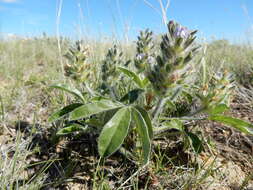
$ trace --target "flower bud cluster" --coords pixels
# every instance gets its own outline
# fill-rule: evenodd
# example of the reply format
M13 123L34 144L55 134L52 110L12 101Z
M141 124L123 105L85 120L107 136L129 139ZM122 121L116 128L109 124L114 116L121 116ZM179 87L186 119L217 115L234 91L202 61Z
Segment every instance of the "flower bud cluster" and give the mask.
M116 70L118 65L119 67L122 63L123 57L123 53L120 51L118 49L116 45L113 46L113 47L109 49L106 55L105 59L102 63L101 69L102 81L105 82L109 82L109 80L118 76L118 72Z
M234 78L231 74L226 71L223 72L214 74L209 82L209 84L204 86L201 92L202 94L200 95L204 98L201 98L203 103L205 107L210 108L214 107L219 104L222 103L228 105L229 103L232 92L235 86L234 83Z
M148 30L142 31L141 31L137 41L136 43L137 45L136 52L136 56L134 62L135 66L140 74L142 72L146 69L147 65L151 64L155 62L154 55L154 45L152 37L153 33L147 29Z
M191 31L184 27L173 21L170 21L168 25L168 33L162 36L162 41L160 45L161 54L157 56L156 60L156 64L154 64L147 70L146 74L156 92L160 95L164 95L167 91L168 87L177 81L180 77L177 72L179 70L184 68L192 59L196 53L198 49L194 43L196 37L195 35L197 31Z
M90 66L91 65L87 63L87 58L89 54L89 50L88 46L84 46L82 41L77 41L74 46L71 47L67 53L67 54L63 55L66 57L68 61L65 65L64 67L65 75L79 82L89 78L90 72L89 72L91 68Z

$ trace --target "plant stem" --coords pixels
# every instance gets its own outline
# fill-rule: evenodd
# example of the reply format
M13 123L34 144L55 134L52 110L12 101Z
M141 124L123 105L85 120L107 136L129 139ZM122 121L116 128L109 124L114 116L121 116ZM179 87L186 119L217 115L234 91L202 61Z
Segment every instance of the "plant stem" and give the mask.
M171 97L159 98L157 105L155 109L152 114L153 118L154 123L155 122L160 114L162 113L165 102L166 104L167 99L170 99L172 102L175 98L180 93L181 89L182 88L177 88L177 89Z
M187 115L187 117L190 117L195 115L205 110L207 108L204 106L199 107L195 112L194 110L194 112Z
M169 121L174 119L185 120L203 120L207 118L205 117L195 117L197 118L193 117L188 117L182 116L184 117L169 117L171 118L163 117L159 118L162 120L169 120Z
M162 111L163 109L164 104L166 99L164 98L159 98L158 102L155 108L155 109L152 114L153 120L155 122Z
M60 0L59 2L57 14L56 23L56 27L57 43L59 56L61 67L63 78L64 80L65 78L64 71L64 67L62 55L61 41L60 32L60 28L59 30L60 24L60 20L62 8L63 0Z
M168 137L171 136L169 137L174 137L178 135L180 135L183 133L180 131L174 132L174 131L169 133L167 133L173 129L171 128L166 128L168 129L164 129L159 131L155 131L154 134L154 139L157 139L161 137L163 133L164 135L166 132L166 136Z

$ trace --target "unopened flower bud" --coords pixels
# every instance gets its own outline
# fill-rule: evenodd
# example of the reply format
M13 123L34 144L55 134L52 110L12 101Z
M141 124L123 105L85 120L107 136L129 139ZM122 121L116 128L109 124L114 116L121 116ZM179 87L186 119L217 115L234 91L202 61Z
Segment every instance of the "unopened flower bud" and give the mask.
M156 61L154 57L153 56L149 56L147 62L149 63L147 64L153 65L151 64L155 64Z
M169 25L174 25L175 23L172 19L170 22L169 20Z
M188 29L187 28L180 25L177 26L179 27L177 27L175 32L174 35L175 37L180 38L178 37L184 38L184 39L188 37L189 35L190 34Z
M136 57L137 60L140 61L141 61L145 58L146 54L142 53L140 55L139 53Z

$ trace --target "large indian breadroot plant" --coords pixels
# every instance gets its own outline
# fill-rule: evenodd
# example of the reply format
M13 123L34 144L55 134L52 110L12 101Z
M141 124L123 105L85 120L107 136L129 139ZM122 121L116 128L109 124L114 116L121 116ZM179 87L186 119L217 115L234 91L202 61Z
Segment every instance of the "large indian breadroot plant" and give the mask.
M205 113L205 117L200 119L217 121L233 127L247 134L253 134L252 128L251 124L241 120L227 116L223 114L229 107L229 96L232 92L233 86L233 82L228 73L221 73L221 75L211 75L208 80L204 62L202 64L200 73L204 76L201 84L188 84L185 80L189 66L197 52L199 48L196 44L196 31L191 31L172 20L168 25L168 33L163 34L158 53L155 49L151 32L147 30L141 33L138 39L137 44L136 56L131 63L135 65L135 70L125 66L131 62L123 63L122 54L115 46L109 50L104 61L102 63L101 74L101 82L93 94L87 95L91 91L85 91L86 97L83 96L84 92L72 87L61 85L54 86L72 94L76 97L77 101L65 107L51 115L49 119L52 122L64 118L66 122L66 126L59 130L58 134L61 135L93 131L99 134L98 143L99 155L106 158L121 148L124 143L136 141L133 146L137 147L141 144L141 149L124 146L124 148L130 150L134 156L138 156L138 152L132 152L135 150L141 150L142 164L147 164L149 160L151 151L151 145L154 138L171 129L177 130L179 134L183 135L194 151L198 153L204 149L200 137L184 127L184 121L199 119L199 113ZM182 92L186 86L190 87L194 85L198 92L189 92L188 96L199 101L198 107L195 111L176 118L170 118L164 111L165 104L169 102L172 106L177 96L182 96ZM101 91L101 83L107 89L109 93L105 91Z

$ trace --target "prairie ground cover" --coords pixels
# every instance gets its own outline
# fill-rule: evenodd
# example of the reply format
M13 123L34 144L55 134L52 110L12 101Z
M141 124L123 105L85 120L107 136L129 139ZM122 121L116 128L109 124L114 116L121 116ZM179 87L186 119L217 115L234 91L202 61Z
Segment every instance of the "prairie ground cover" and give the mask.
M226 40L213 41L207 44L196 42L196 47L201 47L195 52L195 46L182 55L174 49L180 43L189 43L186 41L180 42L180 37L184 37L184 33L177 34L170 31L162 37L152 37L150 30L140 34L137 42L126 43L111 40L107 42L86 40L76 42L61 37L61 55L58 48L57 39L45 36L35 38L4 40L0 41L0 130L1 153L0 158L0 184L2 189L249 189L253 189L253 140L252 136L253 100L252 82L253 49L251 44L233 44ZM166 35L175 34L175 44L171 45ZM58 110L72 104L71 110ZM73 107L78 109L83 105L82 113L75 111ZM154 67L146 68L147 63L154 63ZM125 134L121 127L128 127ZM166 67L167 62L174 67ZM171 97L164 102L163 97ZM149 125L152 125L152 138ZM174 54L180 58L174 60ZM108 139L112 133L116 134ZM91 103L91 108L86 106Z

